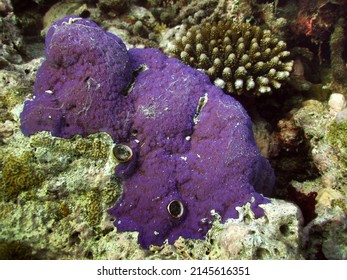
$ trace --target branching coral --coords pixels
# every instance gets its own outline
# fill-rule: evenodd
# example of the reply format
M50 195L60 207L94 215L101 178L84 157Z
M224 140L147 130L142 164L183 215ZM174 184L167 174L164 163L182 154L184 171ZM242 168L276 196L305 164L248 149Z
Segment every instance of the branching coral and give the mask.
M288 79L293 63L289 58L290 53L286 49L286 43L272 36L270 30L263 30L257 26L253 26L248 23L233 23L227 20L210 23L208 22L201 25L194 26L187 31L173 43L168 52L173 56L180 58L183 62L191 66L199 69L208 74L212 82L230 93L257 96L270 93L274 90L279 89L284 82Z

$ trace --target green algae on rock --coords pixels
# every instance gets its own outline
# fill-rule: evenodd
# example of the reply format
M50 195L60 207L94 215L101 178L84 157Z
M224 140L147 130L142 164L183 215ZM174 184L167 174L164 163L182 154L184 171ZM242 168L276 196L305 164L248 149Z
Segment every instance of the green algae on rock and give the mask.
M331 259L346 259L347 255L347 248L345 243L347 226L346 221L347 167L346 169L347 121L337 122L336 117L345 107L341 104L338 105L332 101L338 94L332 94L328 104L314 100L309 100L304 103L302 108L295 112L293 117L297 125L302 128L304 133L309 141L312 160L320 174L320 176L312 180L308 180L303 182L293 181L290 184L297 194L308 199L311 195L310 206L307 199L305 205L300 205L306 216L304 231L304 257L308 259L324 258Z
M281 87L288 79L293 63L289 58L290 53L286 49L286 43L276 38L272 35L270 30L263 30L257 26L253 26L248 23L233 23L229 20L222 20L220 21L211 23L207 22L200 25L194 26L187 30L184 35L179 36L168 48L171 55L180 59L185 63L208 74L212 82L226 91L230 93L239 95L256 96L269 94Z
M0 182L16 180L17 175L16 170L27 178L19 181L17 191L9 194L16 199L6 199L7 191L7 182L0 190L0 236L6 243L4 249L4 257L12 258L12 255L6 249L11 248L7 244L18 240L26 243L35 254L28 251L24 258L57 259L75 258L82 259L97 257L97 253L91 249L99 239L113 230L111 218L106 211L120 195L121 188L114 175L114 164L110 156L113 140L105 133L94 134L86 138L78 137L71 139L57 139L44 132L36 134L28 141L23 141L23 135L18 131L11 137L9 142L0 153L7 161L1 165L0 173L3 178ZM35 188L26 188L27 184L36 179L35 172L45 176L39 177L41 184L35 184ZM9 163L21 166L12 172L12 168L6 167ZM17 163L17 158L22 159L22 155L26 155L25 161ZM15 254L13 258L21 258ZM10 172L12 176L6 176Z
M328 107L325 103L315 100L309 100L304 102L302 108L295 112L293 118L297 126L303 129L304 134L309 141L310 146L310 152L313 162L320 174L323 184L327 187L340 190L346 193L347 176L346 159L346 138L347 128L346 121L339 123L336 122L336 115L339 114L332 109L333 103L330 102Z
M302 259L300 239L302 231L303 219L301 211L296 205L282 200L272 199L272 203L268 205L262 205L266 216L259 219L255 219L247 204L239 209L241 218L237 220L230 220L226 225L222 225L222 229L215 237L217 242L214 247L213 253L219 253L218 259Z
M328 142L333 148L337 155L340 159L343 164L343 168L346 178L347 176L347 120L344 121L338 124L336 121L329 125L328 129L327 138Z

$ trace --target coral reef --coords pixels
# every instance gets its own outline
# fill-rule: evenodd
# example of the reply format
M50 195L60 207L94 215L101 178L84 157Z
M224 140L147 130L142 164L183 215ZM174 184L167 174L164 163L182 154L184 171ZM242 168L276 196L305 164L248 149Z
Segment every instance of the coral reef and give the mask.
M25 102L21 118L21 129L26 136L44 130L51 131L53 135L66 138L79 134L83 136L102 131L107 132L117 144L112 151L120 162L115 173L123 180L124 190L122 197L110 211L116 218L115 224L119 232L139 230L139 243L147 249L150 245L162 245L167 238L170 244L180 237L203 239L214 218L211 212L218 212L224 222L227 218L237 218L235 207L250 202L256 218L263 215L263 209L258 205L270 202L257 192L270 195L274 182L273 172L267 160L261 156L254 142L250 119L239 103L210 83L206 75L185 65L176 59L170 59L156 49L133 49L127 52L119 38L101 29L93 22L81 18L68 16L54 23L48 31L46 39L46 60L38 72L33 99ZM97 207L88 212L93 224L97 223L99 211ZM215 169L205 168L206 160L214 164ZM126 147L130 157L120 154ZM93 47L95 40L99 41L98 48Z
M271 93L273 91L279 89L288 78L291 70L293 62L289 60L289 53L286 49L286 43L272 36L270 30L263 30L259 27L251 25L247 23L232 23L229 19L211 23L208 22L191 28L182 32L179 38L169 48L169 52L174 56L181 59L184 63L207 73L214 84L226 90L227 92L239 95L257 96Z
M0 259L232 259L346 259L347 174L346 133L347 108L346 103L346 0L297 1L235 0L101 0L97 1L83 0L0 0L0 237ZM20 130L20 116L25 98L32 98L33 86L39 68L44 60L44 37L50 24L68 14L92 20L121 39L128 49L152 47L167 50L177 35L182 38L189 29L229 20L243 28L241 23L248 23L251 29L258 25L263 30L270 30L270 37L286 42L293 66L288 83L281 83L281 90L270 89L277 94L261 94L255 101L252 91L237 97L251 116L256 143L264 156L268 158L276 174L276 183L270 203L259 205L264 215L255 219L251 200L234 209L236 219L230 218L225 221L215 211L204 239L178 238L170 244L151 245L147 250L138 243L140 230L120 232L114 225L116 218L107 211L117 202L121 203L123 191L135 192L127 183L145 165L140 162L148 159L134 141L140 137L143 123L139 117L135 128L133 114L137 110L149 119L167 114L166 107L150 106L161 104L157 99L140 110L143 100L138 99L138 105L129 108L129 131L117 142L107 133L91 133L83 122L79 123L86 136L69 134L69 139L60 138L46 132L39 132L29 138L24 136ZM131 50L127 53L132 70L122 93L124 100L138 90L138 94L152 91L156 84L147 84L137 78L155 72L157 62L163 77L167 75L162 70L171 68L171 60L162 60L160 55L150 50L146 55L143 51ZM167 207L163 207L170 220L186 223L187 203L176 198L167 202ZM198 112L194 128L205 123L207 111L214 104L212 96L208 93L208 99L195 100L194 112ZM88 99L81 97L75 104L91 114L94 108L87 109ZM181 85L188 88L197 81L184 71L187 79ZM90 61L101 66L113 67L109 59ZM207 159L201 162L199 172L214 166ZM82 96L84 83L80 80L73 93ZM176 83L169 88L182 99L183 95ZM163 137L152 141L150 136L141 141L168 143ZM162 159L165 164L153 167L159 170L175 161ZM74 67L64 73L67 80L73 75ZM158 92L166 92L166 85L159 83ZM83 71L91 75L96 75L86 66ZM111 118L106 118L101 121L109 125ZM137 67L145 61L150 67ZM161 122L151 128L163 127ZM183 104L191 102L184 98ZM210 133L219 135L219 130ZM175 68L178 72L186 68ZM188 138L191 145L195 141Z

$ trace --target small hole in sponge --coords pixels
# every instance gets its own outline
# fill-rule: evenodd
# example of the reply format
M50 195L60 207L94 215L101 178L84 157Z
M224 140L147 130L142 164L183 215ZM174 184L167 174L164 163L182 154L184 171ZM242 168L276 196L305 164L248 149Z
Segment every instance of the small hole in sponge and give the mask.
M184 212L184 208L183 203L177 200L173 200L168 204L167 209L171 217L177 219L183 216Z
M113 155L116 160L121 163L127 162L130 161L133 155L132 149L128 146L123 144L116 144L113 148Z

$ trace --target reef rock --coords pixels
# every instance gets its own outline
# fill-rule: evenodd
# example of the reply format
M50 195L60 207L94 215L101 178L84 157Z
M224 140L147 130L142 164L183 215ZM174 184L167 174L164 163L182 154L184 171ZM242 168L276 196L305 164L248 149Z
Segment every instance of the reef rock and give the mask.
M303 239L304 246L303 254L306 259L347 259L346 238L346 217L347 209L346 205L347 183L347 121L338 118L340 112L343 112L345 104L345 98L340 94L332 93L328 102L322 102L315 100L308 100L302 103L302 107L294 113L293 118L298 127L302 129L306 138L309 142L310 148L310 156L315 167L319 173L319 177L304 181L291 181L290 185L291 199L300 206L304 217Z
M139 244L146 248L152 245L161 245L167 240L171 244L181 236L185 238L203 239L211 226L217 212L223 221L240 216L235 209L248 203L255 217L260 217L265 213L259 205L270 202L258 192L270 195L274 182L273 172L266 159L262 157L254 141L251 122L246 112L238 102L210 83L208 76L183 64L177 59L169 58L156 49L133 49L128 52L119 38L104 31L91 21L75 17L66 17L52 25L48 32L46 40L46 60L38 72L33 99L25 102L21 120L21 130L28 136L43 130L51 131L54 136L69 138L77 134L84 136L98 132L108 132L116 143L113 150L116 159L120 160L115 172L123 180L123 195L109 212L116 217L115 225L119 231L139 231Z
M231 219L223 225L212 229L210 233L216 240L216 247L219 249L212 249L212 258L223 259L302 259L303 257L300 252L301 245L300 242L303 232L303 218L301 212L297 206L291 203L275 199L271 199L271 203L262 206L264 209L265 215L259 219L255 219L250 210L248 204L237 209L240 214L239 219Z

